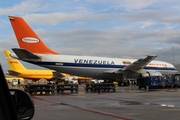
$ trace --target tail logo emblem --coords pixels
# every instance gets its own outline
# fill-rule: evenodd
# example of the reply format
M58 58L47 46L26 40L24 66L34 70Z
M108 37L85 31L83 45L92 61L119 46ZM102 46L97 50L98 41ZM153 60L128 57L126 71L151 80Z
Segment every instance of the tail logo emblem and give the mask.
M36 38L30 37L24 37L26 38L22 38L22 41L26 43L38 43L40 40Z

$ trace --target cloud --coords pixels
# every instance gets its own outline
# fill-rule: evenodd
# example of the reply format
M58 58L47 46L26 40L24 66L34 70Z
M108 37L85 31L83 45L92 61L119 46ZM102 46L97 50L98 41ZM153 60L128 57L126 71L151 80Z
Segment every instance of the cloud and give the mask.
M28 21L26 22L33 23L38 23L40 22L38 21L42 21L40 23L44 24L56 24L62 21L66 21L71 20L71 21L76 20L99 20L111 18L112 20L112 18L116 18L117 16L114 14L99 14L91 12L86 12L88 11L84 12L80 12L66 13L57 12L59 13L40 14L30 14L22 17Z
M17 15L26 14L29 12L36 12L41 10L47 8L47 5L43 5L43 4L34 0L27 0L25 1L24 1L18 4L16 4L13 6L6 8L0 8L0 16L3 15L9 15L13 14L11 15L17 14L15 15L19 14Z
M146 22L142 22L142 24L141 28L146 28L153 25L154 23L155 22L147 21Z
M132 0L86 0L90 3L99 4L106 4L110 6L112 7L110 8L115 8L116 10L119 9L127 9L125 10L140 9L145 8L149 6L158 2L158 0L148 0L150 1L144 0L140 0L136 1Z
M148 0L150 1L144 0L140 0L136 1L132 0L116 0L113 2L117 4L113 6L117 9L122 9L123 8L127 10L138 9L142 9L148 7L153 4L159 1L157 0Z
M138 57L139 56L143 56L149 54L154 54L158 53L159 49L159 48L164 49L170 49L165 46L169 46L172 42L173 44L171 45L179 45L180 42L179 42L177 38L180 37L180 31L170 30L153 30L155 31L149 30L144 31L129 29L119 29L114 29L103 30L87 29L64 30L49 31L45 31L39 30L37 31L40 36L44 36L41 38L46 40L45 41L50 47L63 54L84 55L91 55L118 57L124 57L128 56L133 53L132 52L132 51L136 51L133 55ZM56 43L57 44L52 44L52 43Z
M149 21L153 21L161 23L161 22L164 23L179 23L180 21L180 16L170 12L170 11L152 10L140 10L142 11L137 11L126 14L122 14L122 15L125 19L125 21L132 22L140 22Z

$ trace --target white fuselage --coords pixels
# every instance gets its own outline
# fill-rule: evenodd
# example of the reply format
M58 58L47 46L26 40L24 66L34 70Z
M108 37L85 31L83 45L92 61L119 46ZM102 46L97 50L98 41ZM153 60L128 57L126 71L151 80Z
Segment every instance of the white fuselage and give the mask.
M42 54L41 54L35 54L42 58L43 59L39 62L30 62L30 63L45 67L50 69L55 70L58 72L61 72L79 76L82 76L96 78L117 78L121 77L124 73L120 74L108 74L105 72L110 71L117 71L123 69L130 64L136 61L136 59L113 58L101 57L83 56L63 55ZM175 67L171 64L166 62L160 61L151 61L151 62L143 68L147 71L155 71L160 72L165 75L168 74L175 74L177 71ZM133 72L137 75L136 70L130 73L133 74Z

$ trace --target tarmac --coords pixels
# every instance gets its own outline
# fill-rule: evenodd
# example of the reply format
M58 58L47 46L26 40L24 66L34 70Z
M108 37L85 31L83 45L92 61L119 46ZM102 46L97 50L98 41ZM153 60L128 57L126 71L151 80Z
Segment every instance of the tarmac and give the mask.
M35 106L35 112L34 116L32 120L90 120L171 120L180 120L180 88L175 88L153 89L149 89L149 91L143 90L145 89L138 90L136 86L120 87L116 85L116 92L111 91L109 92L86 92L82 85L79 85L79 89L78 93L71 93L68 91L64 93L56 93L53 95L30 95L33 99Z

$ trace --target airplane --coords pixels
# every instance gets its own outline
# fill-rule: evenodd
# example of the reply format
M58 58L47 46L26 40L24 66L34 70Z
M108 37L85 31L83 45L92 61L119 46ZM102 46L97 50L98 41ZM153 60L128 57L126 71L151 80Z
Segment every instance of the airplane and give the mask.
M19 77L26 79L34 80L35 81L39 80L43 78L47 80L51 80L53 76L52 77L53 73L53 70L42 70L28 69L23 66L18 60L11 57L10 56L11 52L10 54L10 51L6 50L4 50L4 53L6 57L10 70L7 70L9 71L5 73L8 75Z
M83 56L67 55L63 55L53 50L48 47L25 21L23 18L15 16L8 16L16 37L20 48L12 48L13 52L15 52L10 55L13 57L29 63L33 64L54 70L58 72L66 73L75 75L80 76L84 76L93 78L108 79L120 78L121 79L126 80L129 75L132 76L160 76L170 74L174 74L178 72L174 65L171 64L167 62L153 60L158 56L154 55L147 55L146 57L138 59L116 58L101 57L91 56ZM54 44L56 43L51 43Z
M24 78L27 79L33 80L35 81L39 80L43 78L47 80L53 80L54 78L61 79L67 81L79 80L77 81L79 82L81 80L91 80L91 78L87 78L79 76L74 76L69 74L63 73L58 73L53 70L47 70L29 69L25 68L20 62L20 61L11 57L10 56L11 52L8 50L4 50L4 53L6 57L10 70L7 70L9 71L5 73L8 75L19 77L22 77L17 79L21 79L20 80ZM12 79L8 78L6 79L10 80ZM57 75L59 76L54 76Z

